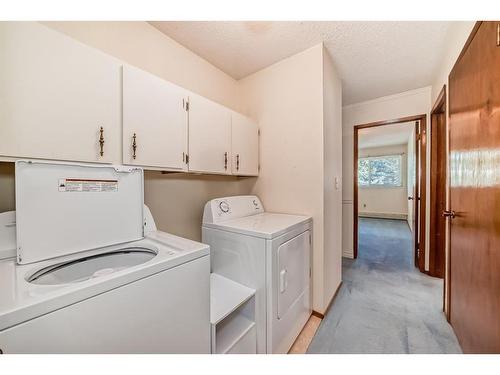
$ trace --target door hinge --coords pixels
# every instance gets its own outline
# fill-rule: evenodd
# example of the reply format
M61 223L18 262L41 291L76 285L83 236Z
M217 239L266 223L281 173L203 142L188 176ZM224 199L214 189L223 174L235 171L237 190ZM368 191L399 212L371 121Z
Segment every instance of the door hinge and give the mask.
M189 111L189 100L183 99L183 108L187 111Z
M189 111L189 101L187 101L186 104L186 111Z
M261 134L261 132L259 128L258 130L258 136L262 135Z
M186 154L185 161L186 164L189 164L189 156L190 155Z

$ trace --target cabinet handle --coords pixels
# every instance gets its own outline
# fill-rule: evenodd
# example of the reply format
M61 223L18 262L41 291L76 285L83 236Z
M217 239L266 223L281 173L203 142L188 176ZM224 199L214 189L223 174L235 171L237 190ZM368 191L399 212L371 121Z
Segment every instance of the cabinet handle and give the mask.
M239 166L240 162L239 154L237 154L236 157L236 170L239 170Z
M103 157L104 153L104 144L105 142L103 132L104 134L104 130L102 126L101 125L100 130L99 144L100 150L100 156Z
M132 138L133 138L132 148L133 150L133 159L136 159L136 152L137 148L136 137L136 133L134 133Z
M228 153L226 151L224 154L224 169L227 170L228 157Z

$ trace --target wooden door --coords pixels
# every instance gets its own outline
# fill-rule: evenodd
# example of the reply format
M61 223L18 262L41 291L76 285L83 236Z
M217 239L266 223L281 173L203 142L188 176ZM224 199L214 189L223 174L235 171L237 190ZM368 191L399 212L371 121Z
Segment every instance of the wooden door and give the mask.
M189 98L189 170L195 172L199 172L223 174L231 174L231 114L230 110L216 103L197 95L191 94Z
M446 165L446 141L447 137L446 122L446 89L444 86L436 105L431 114L431 158L430 189L430 227L429 250L429 275L436 277L443 278L445 271L445 254L446 220L442 214L446 207L446 180L447 176Z
M172 170L187 170L186 157L187 152L188 116L185 106L188 96L186 91L177 86L151 74L130 66L123 66L123 163Z
M416 121L415 128L415 176L414 203L414 237L415 259L415 266L418 267L421 272L425 271L425 232L426 192L426 127L425 116L420 120Z
M483 22L474 30L474 34L449 76L449 102L450 122L449 126L450 166L450 209L455 212L455 217L450 216L450 321L465 353L500 353L500 347L500 83L500 54L498 22Z
M120 163L121 121L121 62L107 55L36 22L0 22L0 156L19 158L36 158L91 162ZM101 135L102 126L102 150L100 141Z
M413 237L414 261L415 267L418 267L419 261L419 253L418 249L419 241L419 209L418 200L420 179L419 178L419 142L418 140L419 136L419 132L418 121L415 122L414 143L414 157L415 159L413 189L413 194L410 198L413 202L413 215L412 219Z
M244 176L258 176L259 155L258 153L259 147L259 137L257 124L250 119L238 113L233 112L231 118L232 159L232 174Z

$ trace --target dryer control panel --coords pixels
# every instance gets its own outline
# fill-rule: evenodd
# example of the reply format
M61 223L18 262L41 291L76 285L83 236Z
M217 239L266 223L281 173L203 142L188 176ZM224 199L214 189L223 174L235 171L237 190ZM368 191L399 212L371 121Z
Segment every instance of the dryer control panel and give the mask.
M206 203L203 218L203 223L219 223L227 220L240 218L265 212L260 200L257 196L251 195L247 196L239 196L225 197L214 199Z

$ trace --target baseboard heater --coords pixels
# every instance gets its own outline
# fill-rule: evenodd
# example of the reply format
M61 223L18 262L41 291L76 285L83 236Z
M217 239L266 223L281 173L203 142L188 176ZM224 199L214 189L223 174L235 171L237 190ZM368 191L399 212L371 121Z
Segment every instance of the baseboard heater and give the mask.
M381 218L390 219L407 220L407 214L397 213L388 213L368 212L359 212L358 215L359 217L372 218Z

